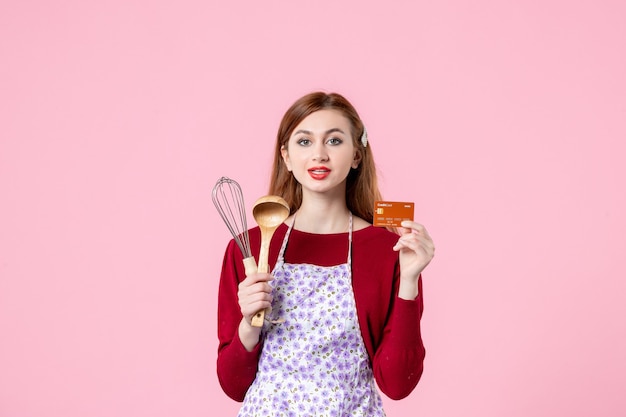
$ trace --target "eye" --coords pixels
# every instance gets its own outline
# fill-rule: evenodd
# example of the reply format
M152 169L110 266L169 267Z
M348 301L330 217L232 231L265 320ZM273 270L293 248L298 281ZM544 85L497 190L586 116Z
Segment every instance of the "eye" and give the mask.
M309 146L311 143L310 139L305 138L301 138L296 140L296 143L302 146Z
M333 138L335 137L328 139L327 143L334 146L339 145L344 142L343 141L343 140L339 138Z

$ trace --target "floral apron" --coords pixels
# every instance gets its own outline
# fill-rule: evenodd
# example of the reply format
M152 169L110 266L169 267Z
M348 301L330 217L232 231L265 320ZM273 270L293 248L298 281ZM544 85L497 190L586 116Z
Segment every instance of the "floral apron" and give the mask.
M293 224L288 228L273 273L274 298L271 316L262 329L264 341L256 378L247 393L239 413L239 417L264 416L338 416L385 416L380 395L376 389L367 353L362 338L357 317L351 277L352 217L350 215L348 259L346 263L329 267L324 267L308 264L290 264L284 262L284 254Z

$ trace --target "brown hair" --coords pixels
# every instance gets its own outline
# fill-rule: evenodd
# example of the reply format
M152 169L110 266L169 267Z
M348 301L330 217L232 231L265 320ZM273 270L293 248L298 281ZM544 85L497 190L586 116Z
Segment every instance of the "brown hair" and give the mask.
M291 214L295 212L300 206L302 202L302 191L301 186L287 169L281 155L281 146L287 149L290 136L298 124L309 115L320 110L336 110L341 112L350 122L353 143L360 157L359 166L348 173L346 188L346 203L349 210L354 214L371 223L373 219L374 200L382 200L378 186L375 166L370 143L365 148L360 139L364 131L364 126L356 110L349 101L339 94L335 93L314 92L300 98L287 110L280 124L278 131L272 172L269 190L270 194L280 196L286 200L290 207Z

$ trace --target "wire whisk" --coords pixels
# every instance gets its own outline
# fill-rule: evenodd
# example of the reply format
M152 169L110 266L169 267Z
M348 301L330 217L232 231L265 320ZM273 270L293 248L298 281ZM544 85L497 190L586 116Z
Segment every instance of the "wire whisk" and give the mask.
M242 190L240 186L236 181L224 176L217 181L212 191L212 200L217 210L240 249L244 258L252 257L251 253L244 199Z
M214 186L212 192L212 200L217 210L230 232L242 253L243 257L243 263L246 277L257 272L257 265L255 259L251 253L250 243L248 231L243 193L239 184L235 181L227 177L221 177Z

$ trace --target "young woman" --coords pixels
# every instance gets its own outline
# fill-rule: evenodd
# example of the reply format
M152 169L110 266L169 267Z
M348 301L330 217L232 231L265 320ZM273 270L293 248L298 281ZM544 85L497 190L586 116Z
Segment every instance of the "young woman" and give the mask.
M381 399L374 382L391 399L401 399L410 394L421 377L425 352L421 339L420 320L423 308L420 274L434 256L434 243L423 226L409 221L403 223L399 234L372 225L375 200L380 200L371 148L364 126L353 106L342 95L317 92L298 99L283 117L278 133L269 194L282 196L290 205L291 215L275 232L271 243L269 260L272 273L245 276L241 252L233 240L226 249L219 288L218 332L219 342L217 369L221 386L228 396L243 403L239 416L384 416ZM251 326L251 318L258 310L272 308L262 328ZM252 253L257 257L260 247L260 231L257 226L249 231Z

